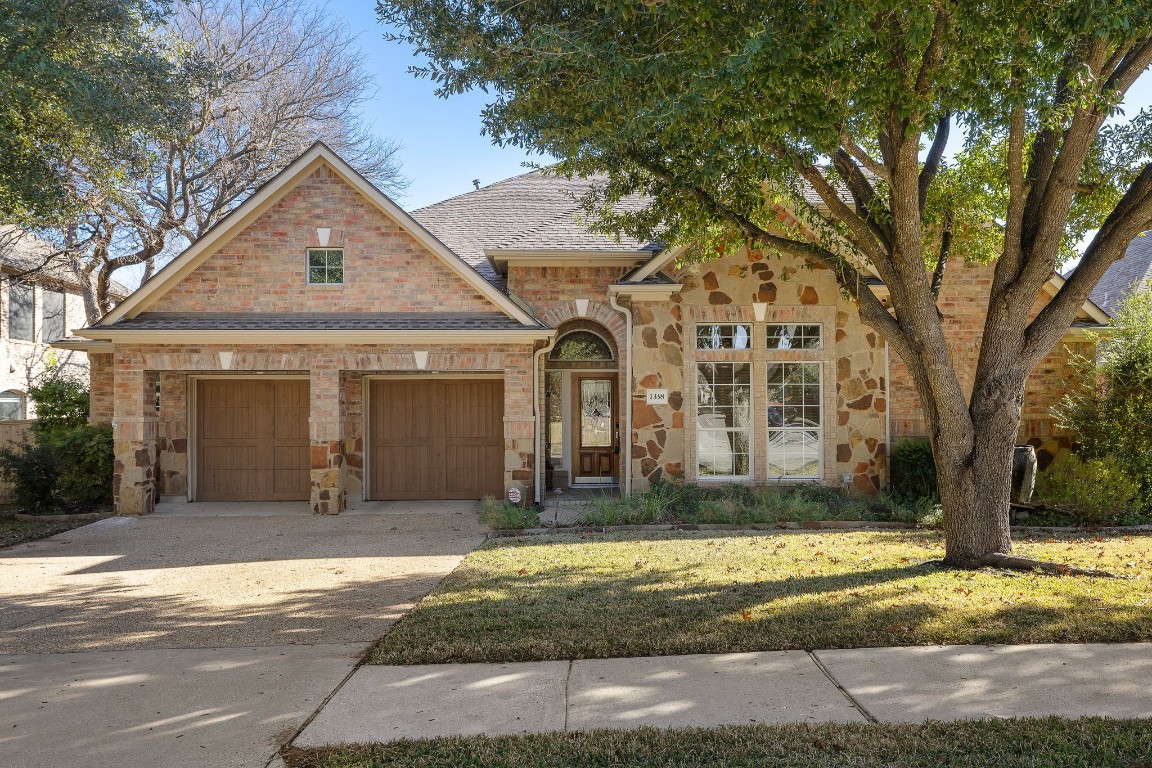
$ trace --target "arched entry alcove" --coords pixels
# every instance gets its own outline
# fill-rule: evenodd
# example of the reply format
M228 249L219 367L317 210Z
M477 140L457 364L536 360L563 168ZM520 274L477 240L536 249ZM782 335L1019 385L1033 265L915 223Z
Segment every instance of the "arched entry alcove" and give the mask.
M619 357L616 343L608 329L592 321L580 318L558 327L557 340L545 361L545 430L546 484L549 489L576 486L613 486L619 483L621 461L621 427L623 414L618 375Z

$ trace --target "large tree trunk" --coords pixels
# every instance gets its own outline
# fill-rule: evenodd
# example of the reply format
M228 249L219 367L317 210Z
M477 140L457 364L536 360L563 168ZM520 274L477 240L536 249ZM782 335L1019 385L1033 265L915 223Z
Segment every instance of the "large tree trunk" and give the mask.
M951 439L947 425L938 425L934 443L946 538L945 564L968 567L981 564L990 554L1009 554L1012 550L1010 531L1010 508L1013 450L1018 437L1027 373L1010 368L1006 359L991 375L977 378L969 409L971 442Z

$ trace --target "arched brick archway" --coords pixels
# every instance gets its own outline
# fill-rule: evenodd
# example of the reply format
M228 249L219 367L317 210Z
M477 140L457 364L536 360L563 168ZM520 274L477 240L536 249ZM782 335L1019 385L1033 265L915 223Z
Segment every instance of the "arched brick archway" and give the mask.
M581 331L589 332L602 339L611 352L611 360L555 360L543 355L541 380L543 411L539 426L543 458L540 467L542 488L549 490L570 485L595 484L589 477L603 477L606 483L621 484L623 471L627 469L628 440L625 431L625 410L631 404L625 393L625 353L626 325L622 316L608 305L589 301L584 313L578 312L574 302L557 303L537 315L557 329L557 343L570 333ZM601 450L582 450L579 444L580 431L577 413L582 382L602 380L609 376L613 378L612 400L612 417L609 423L612 444ZM611 470L605 470L603 462L610 462Z

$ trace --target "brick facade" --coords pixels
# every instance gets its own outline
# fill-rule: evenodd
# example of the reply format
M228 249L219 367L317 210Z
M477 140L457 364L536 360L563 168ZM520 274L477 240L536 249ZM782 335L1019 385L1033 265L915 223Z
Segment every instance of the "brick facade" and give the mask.
M248 227L224 245L149 308L153 312L419 312L432 311L497 312L491 303L356 191L325 168L320 168ZM344 283L339 285L308 285L305 267L307 248L318 246L316 228L332 228L330 245L344 248Z

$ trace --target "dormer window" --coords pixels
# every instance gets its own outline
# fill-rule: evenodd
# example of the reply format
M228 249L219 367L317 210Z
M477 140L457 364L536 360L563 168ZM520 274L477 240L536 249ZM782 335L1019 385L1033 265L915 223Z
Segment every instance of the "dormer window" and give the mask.
M342 284L344 271L343 264L343 248L311 248L307 250L308 266L308 284Z

